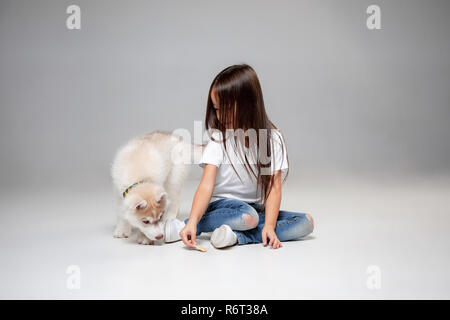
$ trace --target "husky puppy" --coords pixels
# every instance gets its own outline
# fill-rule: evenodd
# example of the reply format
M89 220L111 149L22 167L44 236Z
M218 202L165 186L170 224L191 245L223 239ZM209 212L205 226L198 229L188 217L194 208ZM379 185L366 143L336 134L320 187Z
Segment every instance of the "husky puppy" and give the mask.
M138 230L137 242L141 244L154 244L155 241L160 242L164 241L164 225L167 220L178 217L182 187L187 176L192 162L192 156L199 157L205 145L196 145L183 140L181 136L168 132L156 131L131 140L118 150L112 163L111 172L118 209L117 224L113 234L116 238L128 238L134 228Z

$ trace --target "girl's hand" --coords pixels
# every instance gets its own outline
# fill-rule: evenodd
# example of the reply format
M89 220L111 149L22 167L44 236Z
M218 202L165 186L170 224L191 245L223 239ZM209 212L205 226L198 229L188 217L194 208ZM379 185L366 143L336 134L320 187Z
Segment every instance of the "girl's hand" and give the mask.
M276 249L282 247L281 241L278 238L273 227L267 227L265 226L262 231L262 237L263 245L266 246L267 244L267 239L268 237L269 241L268 243L270 247L271 245L273 249Z
M184 244L192 248L197 244L196 239L196 234L197 230L196 225L188 221L188 222L185 226L180 232L180 236Z

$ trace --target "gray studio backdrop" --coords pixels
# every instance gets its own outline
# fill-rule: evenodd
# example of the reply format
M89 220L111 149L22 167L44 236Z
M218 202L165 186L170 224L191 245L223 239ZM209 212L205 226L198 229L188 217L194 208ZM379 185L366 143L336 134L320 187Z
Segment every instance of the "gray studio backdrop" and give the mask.
M261 81L268 114L285 135L290 157L292 180L304 175L321 176L333 175L380 176L444 175L450 173L450 36L450 1L383 1L379 0L329 1L194 0L144 1L46 1L0 0L0 171L2 187L41 186L80 187L88 185L106 187L109 183L109 165L116 149L131 137L157 129L170 130L184 127L193 133L194 121L203 120L208 89L213 78L223 68L236 63L247 63L254 67ZM81 30L70 30L66 28L67 8L71 3L81 7ZM372 3L381 7L381 30L368 30L366 9Z

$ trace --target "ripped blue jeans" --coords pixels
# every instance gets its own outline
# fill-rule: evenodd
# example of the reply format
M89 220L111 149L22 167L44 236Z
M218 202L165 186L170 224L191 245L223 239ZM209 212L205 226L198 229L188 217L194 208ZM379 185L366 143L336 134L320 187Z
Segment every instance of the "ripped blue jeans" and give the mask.
M247 203L240 200L224 198L209 203L206 211L197 225L197 236L204 232L211 232L225 223L230 226L237 236L239 245L254 243L262 243L262 231L265 221L265 213L261 211L261 205L256 203ZM290 211L280 210L276 224L275 233L280 241L287 241L305 237L313 231L313 226L309 219L306 217L306 213L292 212ZM184 221L187 223L188 219Z

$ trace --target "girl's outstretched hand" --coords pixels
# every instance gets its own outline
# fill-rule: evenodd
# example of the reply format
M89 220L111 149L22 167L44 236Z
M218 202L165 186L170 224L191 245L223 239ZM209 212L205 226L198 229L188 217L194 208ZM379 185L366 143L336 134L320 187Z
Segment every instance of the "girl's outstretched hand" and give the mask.
M196 226L188 221L188 222L185 226L180 232L180 236L184 244L192 248L197 244L196 239L196 234L197 230Z
M281 242L278 238L275 232L274 228L265 226L262 231L262 238L263 244L265 247L268 243L273 249L276 249L282 247L282 243Z

